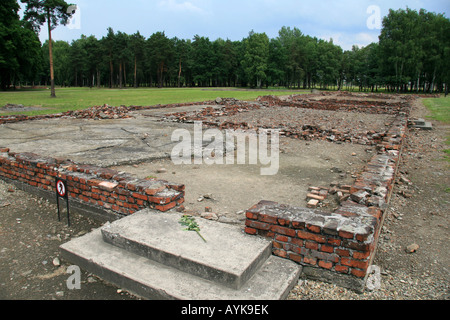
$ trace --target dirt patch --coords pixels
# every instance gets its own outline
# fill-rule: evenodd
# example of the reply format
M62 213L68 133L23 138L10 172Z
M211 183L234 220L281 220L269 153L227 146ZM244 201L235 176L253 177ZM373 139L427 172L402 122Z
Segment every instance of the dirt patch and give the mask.
M116 287L110 285L93 275L81 270L81 290L69 290L66 283L71 274L67 273L68 264L63 261L59 261L59 246L67 241L85 234L93 229L101 226L98 222L75 214L71 214L71 227L67 226L64 215L62 221L58 221L56 204L36 197L19 190L3 181L0 181L0 299L25 300L122 300L135 299L134 297Z
M220 217L222 216L235 221L243 221L245 217L244 211L248 209L262 200L275 201L302 207L307 207L306 197L310 186L322 187L329 187L334 182L345 184L351 184L356 176L363 168L374 151L369 147L358 145L344 145L334 144L324 141L314 141L308 142L283 137L280 141L281 150L280 157L280 168L277 175L269 176L260 176L260 165L174 165L170 159L154 161L137 165L116 167L114 169L120 171L128 172L141 177L152 177L186 185L186 201L184 205L188 212L202 214L207 206ZM331 200L320 208L332 212L338 204Z

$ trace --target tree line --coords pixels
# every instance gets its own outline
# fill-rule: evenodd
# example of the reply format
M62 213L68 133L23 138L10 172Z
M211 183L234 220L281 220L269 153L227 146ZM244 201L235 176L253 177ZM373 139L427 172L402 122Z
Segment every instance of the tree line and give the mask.
M53 60L54 81L57 86L74 86L120 88L131 87L277 87L308 89L312 88L348 90L352 89L377 91L380 87L397 92L442 92L448 89L446 85L450 82L450 20L443 15L420 10L391 10L384 19L379 41L362 48L355 46L350 50L344 50L331 40L327 41L303 34L298 28L283 27L275 38L270 39L265 33L250 32L247 37L239 41L219 39L211 40L207 37L197 35L192 39L168 38L164 32L156 32L146 39L139 31L131 35L108 28L105 36L99 39L94 36L84 36L70 43L63 41L47 41L41 44L28 14L19 21L17 0L2 0L0 7L0 56L1 86L3 90L19 85L48 85L51 81L50 61Z

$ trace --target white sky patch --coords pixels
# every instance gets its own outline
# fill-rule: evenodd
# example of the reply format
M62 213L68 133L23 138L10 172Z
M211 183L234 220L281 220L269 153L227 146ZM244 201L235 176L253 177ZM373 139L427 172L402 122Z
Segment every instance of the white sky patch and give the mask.
M368 20L371 16L367 11L370 6L378 6L382 17L387 16L390 7L394 10L407 7L417 10L423 7L429 12L450 13L450 0L344 0L340 1L328 0L315 1L297 0L181 0L130 0L126 1L114 0L72 0L67 2L78 4L81 10L81 25L79 29L72 29L67 26L58 26L53 33L54 40L70 41L79 39L83 35L94 35L99 39L107 35L107 27L112 27L115 32L120 31L130 34L140 31L145 37L150 37L154 32L165 31L168 37L177 37L181 39L192 39L195 34L208 37L213 41L218 38L242 41L252 29L256 32L265 32L270 38L276 38L281 27L297 27L303 34L328 40L333 37L334 43L346 50L351 50L352 45L365 46L373 42L377 42L380 30L368 28ZM40 35L42 43L48 38L47 30L44 23ZM26 6L20 2L22 9Z
M207 14L207 11L193 4L192 2L188 1L167 0L163 0L158 3L159 7L166 10L170 11L191 13L202 14L202 15Z
M354 34L341 32L337 33L323 34L317 38L322 39L328 41L332 38L334 44L340 46L344 50L351 50L353 45L357 45L360 48L365 47L370 44L378 41L379 32L361 32Z

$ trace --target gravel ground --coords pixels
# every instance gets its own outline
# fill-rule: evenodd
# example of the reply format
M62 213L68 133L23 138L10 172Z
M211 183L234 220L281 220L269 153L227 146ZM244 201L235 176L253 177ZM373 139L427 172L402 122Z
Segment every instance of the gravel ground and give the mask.
M380 132L382 133L386 131L395 117L387 115L383 115L322 110L304 109L285 107L271 107L269 108L263 108L249 112L245 112L228 117L219 117L218 120L233 122L245 122L249 124L253 127L272 127L272 125L278 126L282 128L300 128L305 125L315 126L320 127L324 130L337 130L341 132L345 132L353 136L363 136L369 131Z

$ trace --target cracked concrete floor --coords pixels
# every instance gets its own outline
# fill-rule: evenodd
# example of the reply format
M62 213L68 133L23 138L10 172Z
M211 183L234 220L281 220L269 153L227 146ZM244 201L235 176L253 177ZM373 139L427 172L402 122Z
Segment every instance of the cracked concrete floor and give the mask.
M171 134L175 129L188 126L181 124L162 124L158 122L158 118L137 115L136 118L109 120L72 119L66 118L30 121L0 125L0 145L7 147L13 152L29 152L56 157L68 158L76 162L106 167L123 164L138 163L150 160L168 157L175 143L171 143Z
M66 118L30 121L0 125L0 146L9 148L13 152L29 152L51 157L66 158L79 163L113 168L130 173L142 178L150 176L186 185L186 207L201 212L207 206L212 206L217 213L234 216L236 212L245 210L262 200L268 200L305 207L308 186L326 186L335 181L346 184L352 184L354 174L361 170L371 156L371 148L367 146L347 144L336 144L325 141L314 141L308 142L282 137L280 141L280 170L276 176L260 176L260 165L195 165L175 166L169 158L173 147L179 143L170 141L174 130L182 128L193 132L193 125L160 121L166 113L197 110L206 106L188 106L186 107L145 110L132 112L132 118L108 120L98 120ZM215 198L214 203L197 202L198 197L212 192ZM165 174L156 173L161 166L167 169ZM334 171L337 167L345 176Z

